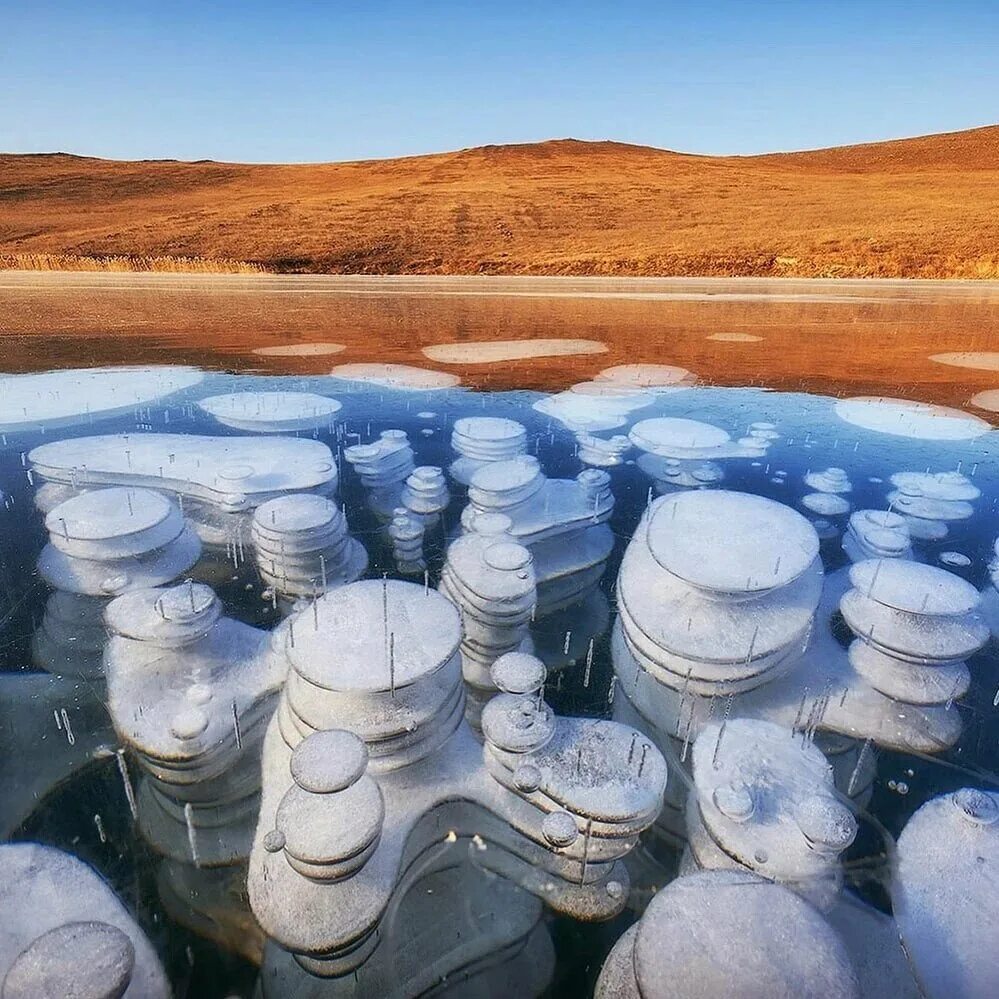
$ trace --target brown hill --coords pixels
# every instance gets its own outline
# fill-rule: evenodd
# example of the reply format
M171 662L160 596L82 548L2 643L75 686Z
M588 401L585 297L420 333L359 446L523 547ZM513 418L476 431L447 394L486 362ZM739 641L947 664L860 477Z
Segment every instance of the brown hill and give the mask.
M360 273L999 277L999 125L962 132L808 152L744 157L704 157L611 142L553 141L529 145L493 146L391 160L309 165L271 165L162 161L118 162L61 154L0 156L0 261L8 266L143 269L239 269L243 261L267 270Z

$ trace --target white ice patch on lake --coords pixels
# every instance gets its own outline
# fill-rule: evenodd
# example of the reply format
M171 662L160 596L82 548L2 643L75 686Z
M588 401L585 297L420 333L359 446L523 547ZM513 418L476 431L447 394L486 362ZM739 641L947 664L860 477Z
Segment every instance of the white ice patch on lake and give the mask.
M198 402L198 406L221 424L235 429L266 433L282 433L290 431L314 429L327 422L342 408L341 403L334 399L308 392L275 392L242 392L212 396Z
M990 424L979 417L946 407L908 400L880 397L858 397L840 400L835 407L836 415L846 423L875 432L921 440L970 440L983 435L991 429Z
M200 383L205 375L190 367L144 367L76 369L29 374L0 375L0 432L69 426L93 417L124 413Z
M606 353L608 349L606 345L598 341L582 339L550 339L539 338L526 340L475 341L459 343L431 345L422 349L423 354L431 360L448 364L479 364L538 358Z
M330 373L336 378L367 383L393 389L422 391L452 388L460 384L460 379L457 375L408 365L389 363L349 363L334 367Z

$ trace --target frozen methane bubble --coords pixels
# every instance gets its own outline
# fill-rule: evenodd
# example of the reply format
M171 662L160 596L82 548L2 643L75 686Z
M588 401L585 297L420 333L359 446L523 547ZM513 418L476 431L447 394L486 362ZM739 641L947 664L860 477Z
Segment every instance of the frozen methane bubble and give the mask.
M148 433L137 435L109 435L62 441L37 447L28 454L33 472L45 480L45 486L58 484L79 491L106 485L141 486L176 495L184 513L205 545L222 549L240 543L249 530L248 513L267 500L292 492L312 492L321 495L335 495L338 483L337 469L331 450L320 441L282 437L221 437Z
M779 674L804 648L821 592L822 574L818 539L810 523L791 509L767 499L741 493L718 491L675 493L652 503L626 551L618 581L619 627L635 665L615 664L628 674L630 697L634 667L650 673L655 682L633 688L654 699L658 684L706 695L750 689Z
M599 380L575 384L566 391L542 398L534 404L534 409L556 420L573 432L596 432L615 429L624 426L630 421L632 413L653 404L656 400L655 394L632 385L619 384L612 381Z
M442 468L434 466L419 466L414 469L407 478L401 492L401 502L413 518L421 521L426 529L436 525L440 520L450 501L450 495Z
M294 343L271 345L255 348L252 353L261 356L294 357L302 357L323 356L339 353L346 349L345 345L337 343L320 341L317 342Z
M992 389L976 393L970 400L971 404L978 408L988 412L999 413L999 389Z
M251 534L259 571L265 584L283 596L293 598L313 596L357 579L367 570L368 558L364 547L349 534L346 520L335 502L325 497L313 494L293 494L268 501L257 508L252 521Z
M980 497L981 492L968 477L957 471L939 473L901 472L891 476L891 483L896 488L887 495L891 509L905 516L911 537L922 540L939 540L947 536L949 523L969 519L974 513L972 502Z
M72 426L93 418L102 418L125 413L196 385L203 380L204 374L195 368L162 366L77 369L27 374L0 375L0 431L5 433Z
M856 636L848 653L853 668L875 689L898 702L920 705L946 704L964 695L970 683L970 674L964 660L984 645L990 632L980 612L980 596L973 586L943 569L909 561L874 559L856 563L850 570L851 589L843 597L839 606L844 619Z
M354 468L368 494L367 500L370 508L384 522L390 521L397 507L403 506L402 497L404 485L415 469L415 457L406 432L398 429L390 429L381 432L380 436L372 443L355 445L344 449L344 457Z
M595 467L612 467L621 464L632 445L630 439L625 435L615 435L608 439L600 438L592 434L580 432L576 434L577 450L577 456L583 464Z
M739 718L706 724L693 746L693 784L686 812L689 858L698 868L748 869L763 877L788 885L822 908L828 908L836 898L843 877L839 856L854 840L858 826L851 810L836 795L832 771L819 748L805 741L790 729L756 719Z
M860 510L851 515L848 527L843 538L842 547L852 562L858 562L873 558L891 558L912 559L912 543L906 519L899 514L880 510Z
M335 378L369 384L385 388L408 391L428 391L449 389L458 386L461 380L457 375L408 365L391 363L348 363L334 367L330 373Z
M947 551L940 553L939 558L940 562L944 565L951 568L969 568L972 564L972 559L962 553L954 551Z
M757 335L741 332L716 332L708 336L707 339L721 342L744 343L753 343L762 341L763 337Z
M724 429L700 421L671 417L644 420L634 425L629 434L631 442L643 453L637 460L638 466L655 480L656 491L663 494L680 489L701 489L718 484L724 476L721 467L714 463L718 459L738 457L758 457L765 454L771 443L771 438L750 436L735 442Z
M598 341L566 338L533 338L512 340L463 341L459 343L436 344L422 348L423 355L433 361L448 364L483 364L548 357L573 356L606 353L608 349L606 345Z
M422 518L417 517L404 507L400 507L395 510L387 529L391 543L397 570L401 575L417 575L425 572L427 568L424 552L424 538L426 529Z
M462 709L460 643L462 635L458 610L439 594L420 585L388 580L370 580L353 583L320 597L311 608L288 620L275 638L289 665L287 684L277 714L284 742L293 750L309 732L344 726L367 742L374 772L405 765L431 753L459 724Z
M640 996L682 996L686 999L757 999L761 997L794 996L803 999L859 999L860 990L852 961L838 933L814 907L789 890L744 871L716 870L690 874L673 881L653 898L639 923L624 933L610 953L596 985L595 999L636 999Z
M529 548L533 557L537 585L538 617L544 617L559 609L582 601L598 584L613 546L613 536L607 523L615 506L608 473L597 469L585 469L574 479L546 479L535 456L523 456L483 467L473 475L468 492L469 503L461 515L463 531L479 530L478 517L500 513L510 520L506 531L513 540Z
M171 582L192 568L201 556L201 542L187 526L177 507L162 494L141 488L119 487L90 491L64 501L51 510L44 520L50 537L38 560L38 571L54 592L47 602L44 618L31 643L34 664L50 672L94 677L100 674L106 637L102 616L109 600L120 593Z
M332 423L334 416L342 407L338 400L308 392L274 391L246 391L213 396L198 401L198 407L218 422L234 429L260 433L284 433L302 430L312 430Z
M527 451L527 433L523 425L513 420L495 417L464 417L455 421L451 437L451 445L459 457L450 465L449 472L454 480L467 486L474 472L484 465L513 458Z
M135 950L129 937L115 926L91 920L64 924L53 929L38 938L15 960L2 983L2 999L65 999L69 995L75 999L122 999L130 984L135 962Z
M999 993L999 962L996 951L997 916L994 873L999 867L999 793L972 788L966 788L928 801L912 816L899 836L891 886L892 903L899 934L922 991L930 999L948 999L959 996L969 999L990 999Z
M489 867L544 898L555 910L581 918L605 920L621 912L626 900L627 874L620 862L659 812L666 779L663 757L637 731L612 722L557 718L539 696L545 667L525 656L500 658L491 685L526 692L497 694L483 714L484 746L476 741L464 719L459 647L462 631L458 610L438 592L415 584L384 580L357 582L330 593L280 627L274 639L289 665L287 682L266 736L263 757L264 783L257 837L250 863L249 890L254 913L276 944L297 955L300 966L320 977L343 977L377 956L379 920L408 881L403 863L428 831L438 847L457 838L436 809L458 808L453 830L471 827L482 834L472 839ZM552 810L566 813L578 832L571 845L553 846L545 822ZM350 731L366 748L367 764L356 742L331 749L326 740L342 743L345 736L329 729Z
M351 732L333 729L314 733L306 737L292 753L290 768L293 784L285 793L277 809L274 832L279 838L288 864L301 875L317 882L342 880L359 870L373 853L381 834L385 816L384 802L378 783L367 773L368 753L364 742Z
M137 794L139 828L158 851L176 860L213 867L234 863L248 854L259 798L259 750L276 693L284 678L284 663L271 653L270 635L222 615L221 604L208 586L190 583L163 589L138 590L113 600L106 610L106 622L113 635L104 652L109 711L120 740L133 750L146 776Z
M823 518L843 516L850 512L851 505L844 495L852 491L852 485L844 469L836 467L831 467L819 472L808 472L804 477L805 484L814 491L802 497L802 506Z
M930 360L947 365L978 370L999 371L999 352L983 352L961 351L963 352L942 353L931 355Z
M468 690L468 718L476 728L482 706L496 689L490 676L490 669L499 657L523 648L530 649L529 628L535 610L537 598L532 554L527 548L517 543L506 533L476 532L473 520L473 530L449 545L439 590L460 609L463 624L462 651L462 671Z
M168 999L172 991L156 953L140 927L106 883L85 862L54 848L32 843L0 844L0 910L4 915L0 944L0 979L3 999L118 999Z
M999 640L999 538L994 545L994 557L989 567L990 577L990 585L986 586L982 593L982 603L981 608L995 638Z
M836 415L846 423L874 432L921 440L972 440L989 432L992 428L988 421L955 409L914 401L881 397L857 397L839 400L835 406Z
M614 366L604 369L595 376L595 381L607 381L617 384L652 390L657 393L661 393L688 388L697 383L696 375L684 368L670 365L649 363L635 363Z

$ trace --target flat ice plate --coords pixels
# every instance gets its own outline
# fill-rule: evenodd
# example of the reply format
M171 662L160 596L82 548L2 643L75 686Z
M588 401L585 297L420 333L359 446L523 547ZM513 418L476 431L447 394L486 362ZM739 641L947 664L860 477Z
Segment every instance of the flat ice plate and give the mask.
M334 367L330 373L335 378L364 382L389 388L404 390L435 390L451 388L460 384L460 377L450 373L401 364L385 363L348 363Z
M238 429L253 428L264 430L270 427L277 429L292 429L292 425L305 429L324 421L342 408L341 403L334 399L313 393L280 391L266 392L248 392L212 396L199 401L197 406L221 423Z
M335 503L325 497L312 494L294 494L268 501L257 508L254 518L266 532L275 534L318 531L329 526L338 519L340 510Z
M910 613L934 616L951 616L967 614L977 609L980 602L980 595L972 585L960 577L940 568L921 563L895 559L869 559L854 565L849 572L851 584L867 597L885 606Z
M59 534L75 540L100 541L141 533L156 527L170 515L172 503L160 493L140 488L114 487L84 493L66 500L53 509L45 518L45 525L50 534Z
M252 498L265 499L282 492L303 491L323 487L332 493L338 475L331 450L321 442L297 438L231 437L147 433L85 437L41 445L30 452L29 459L37 471L47 479L86 486L96 484L138 485L178 492L213 502L231 495L250 499L238 502L238 507L253 506Z
M703 422L680 418L667 418L663 417L640 421L631 430L629 435L633 443L641 449L657 454L660 450L671 452L676 448L694 449L720 447L730 443L730 435L722 429Z
M882 397L858 397L840 400L835 407L836 415L849 424L875 432L921 440L971 440L988 433L992 428L988 422L976 416L951 408L920 402Z
M638 926L634 952L634 971L641 996L682 996L686 999L716 999L721 996L740 997L788 996L852 999L860 993L849 955L836 932L815 908L790 890L757 877L748 872L719 870L701 872L677 879L655 896Z
M197 384L203 380L205 374L193 368L168 366L164 367L132 367L98 368L0 376L0 433L39 426L52 427L72 425L89 416L107 416L128 411Z
M723 593L759 593L786 585L800 576L815 561L819 551L819 539L813 526L794 510L768 499L749 494L717 490L668 495L657 501L650 510L647 532L648 546L658 564L672 574L696 587Z
M421 585L396 581L367 580L351 584L325 595L294 621L294 642L289 639L285 650L295 670L315 685L337 691L387 691L425 678L447 663L456 652L461 638L460 616L453 604L434 590L427 590Z
M473 441L504 441L526 437L526 431L523 425L510 419L493 417L465 417L455 421L453 430L456 434Z

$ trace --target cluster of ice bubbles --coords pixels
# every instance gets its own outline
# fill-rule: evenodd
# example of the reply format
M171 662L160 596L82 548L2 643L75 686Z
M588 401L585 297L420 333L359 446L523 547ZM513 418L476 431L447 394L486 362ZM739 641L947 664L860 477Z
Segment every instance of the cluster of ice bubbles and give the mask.
M430 465L404 428L348 433L341 400L304 391L234 392L197 399L199 413L244 436L154 432L151 404L163 394L194 390L201 378L182 369L128 382L111 371L90 376L86 408L34 377L0 411L5 433L29 434L135 410L137 429L33 444L20 461L48 536L34 560L49 593L30 645L36 673L5 675L11 713L41 765L4 783L12 831L47 791L95 757L114 756L132 820L158 857L161 904L177 922L223 941L253 924L260 997L445 994L451 978L461 994L544 994L556 963L543 909L581 921L609 920L630 906L639 918L606 956L596 995L992 996L999 990L998 907L991 873L999 859L999 794L972 786L926 799L894 843L867 807L878 783L878 748L926 759L958 745L965 725L959 707L977 682L995 685L979 655L999 629L999 541L984 591L935 563L928 547L975 517L982 492L970 472L895 472L881 508L853 508L859 476L838 465L804 471L798 506L721 486L759 469L779 491L793 481L767 460L787 435L772 419L752 420L737 432L687 416L650 413L693 385L690 373L664 366L623 366L533 405L573 435L575 475L547 476L527 422L466 411L450 425L450 456ZM169 985L158 955L136 921L91 867L60 849L18 842L0 851L0 938L0 996L168 996ZM392 393L442 392L452 378L347 364L334 373ZM583 695L603 683L607 720L555 712L564 679ZM854 421L901 423L911 436L930 415L861 402L840 407ZM250 623L220 595L244 583L271 603L269 621ZM854 868L883 851L892 856L882 881L892 904L878 906ZM614 500L630 474L640 478L641 516L630 522ZM374 529L339 503L342 458ZM616 544L612 518L624 525L613 620L604 579ZM937 439L957 440L970 426L946 415Z

